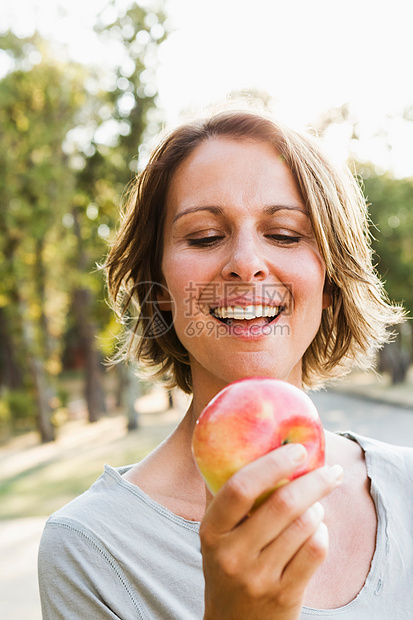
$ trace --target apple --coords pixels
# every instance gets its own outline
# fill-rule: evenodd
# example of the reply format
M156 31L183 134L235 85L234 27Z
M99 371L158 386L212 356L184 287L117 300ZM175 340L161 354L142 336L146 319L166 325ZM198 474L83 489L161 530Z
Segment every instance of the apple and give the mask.
M305 446L308 456L292 475L278 484L271 491L285 483L323 465L325 457L324 431L316 407L308 396L300 389L284 381L262 377L250 377L233 382L220 391L207 405L197 421L192 441L192 450L199 470L213 496L229 478L242 467L263 455L287 443L299 443ZM270 494L268 493L257 501L257 506Z

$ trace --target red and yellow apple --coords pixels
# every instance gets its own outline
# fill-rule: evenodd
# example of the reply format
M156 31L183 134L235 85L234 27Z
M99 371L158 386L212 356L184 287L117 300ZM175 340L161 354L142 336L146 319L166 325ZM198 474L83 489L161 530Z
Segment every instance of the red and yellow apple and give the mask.
M192 444L193 453L199 470L212 494L215 494L230 477L241 468L261 456L287 443L299 443L305 446L307 453L307 458L288 479L277 484L275 488L324 464L325 452L324 433L321 421L315 406L309 397L300 389L286 382L270 378L252 377L233 382L220 391L208 404L202 412L196 424Z

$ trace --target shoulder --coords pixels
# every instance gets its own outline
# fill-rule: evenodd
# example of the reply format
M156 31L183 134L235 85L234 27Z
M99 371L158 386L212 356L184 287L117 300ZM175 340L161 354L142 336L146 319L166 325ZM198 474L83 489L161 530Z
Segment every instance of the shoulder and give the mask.
M105 471L95 483L81 495L51 515L45 526L39 547L38 560L39 584L44 618L61 618L59 609L64 609L65 601L71 600L85 610L85 615L80 612L70 617L112 617L101 609L97 610L96 606L100 604L96 592L103 592L113 608L112 596L115 601L116 607L120 609L119 617L135 617L137 607L137 603L126 568L130 562L129 542L133 539L133 528L139 520L139 510L135 510L135 520L130 519L131 494L121 475L126 468L115 469L105 466Z
M128 496L122 474L130 469L130 467L113 468L105 464L103 473L87 490L51 515L49 522L57 521L67 519L81 523L85 525L91 524L98 525L100 521L99 514L105 514L105 522L110 517L114 508L121 507L124 502L127 502Z
M114 618L108 610L114 610L119 618L148 618L137 613L142 595L142 582L147 583L147 574L160 574L170 569L173 574L180 574L183 554L189 559L184 561L189 567L199 563L199 575L202 573L196 524L187 522L170 513L122 476L129 468L113 469L107 466L103 474L86 492L53 514L45 526L39 549L38 573L43 610L47 610L44 619L63 620L60 610L71 601L83 609L70 618ZM96 606L104 604L104 611Z
M395 489L406 488L409 484L413 483L413 448L391 444L375 439L348 432L343 435L356 442L362 449L365 455L368 475L377 485Z
M88 490L51 515L46 524L45 533L54 530L53 538L60 537L61 543L70 545L73 537L85 544L92 544L92 540L99 541L112 549L128 545L130 540L139 541L141 545L145 545L148 538L168 530L170 537L180 537L182 528L197 531L197 524L179 517L155 501L137 486L129 481L124 475L132 470L132 466L115 468L105 465L104 472Z
M126 565L128 558L128 541L131 536L122 523L125 500L116 509L117 495L116 472L105 470L104 474L83 494L52 515L47 522L40 543L38 557L38 576L43 618L57 620L68 618L113 618L112 609L117 617L143 617L140 612L140 604Z
M392 462L397 465L397 464L402 462L409 466L413 466L413 447L391 444L380 440L350 432L341 434L345 437L358 443L366 454L368 453L375 457L384 461Z
M104 558L103 548L108 537L117 538L128 535L127 528L129 520L126 516L130 514L130 506L137 494L128 489L128 484L123 479L122 474L128 467L115 469L106 465L103 473L87 490L51 515L46 523L40 545L40 554L47 558L47 551L58 548L62 551L66 548L69 555L75 553L75 549L82 549L82 553L97 553ZM136 510L136 519L139 515L139 510Z

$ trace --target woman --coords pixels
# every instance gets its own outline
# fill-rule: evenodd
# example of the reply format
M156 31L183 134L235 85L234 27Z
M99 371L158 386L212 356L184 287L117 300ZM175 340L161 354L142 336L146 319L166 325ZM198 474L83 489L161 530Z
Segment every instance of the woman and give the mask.
M88 492L50 517L40 547L40 584L44 618L81 618L247 620L314 618L366 619L407 618L413 608L412 503L406 492L413 479L413 452L349 434L342 436L326 432L326 466L278 489L250 516L255 499L295 469L307 457L303 446L284 446L242 469L213 498L208 496L191 454L191 440L195 422L206 403L229 382L248 376L277 377L301 388L314 387L357 366L366 366L374 353L387 339L386 327L401 320L403 311L389 304L372 266L364 200L352 176L338 174L311 139L279 126L259 113L232 111L182 126L166 137L137 181L107 264L109 289L121 315L139 310L124 350L194 396L181 425L154 452L135 466L107 470Z

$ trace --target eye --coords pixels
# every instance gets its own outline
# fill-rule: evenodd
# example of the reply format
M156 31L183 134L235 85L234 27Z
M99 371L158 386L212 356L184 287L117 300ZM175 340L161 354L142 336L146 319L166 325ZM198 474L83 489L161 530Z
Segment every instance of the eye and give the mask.
M224 237L217 235L203 237L197 238L192 238L188 239L188 245L194 247L210 247L217 244Z
M301 237L296 235L282 234L268 234L270 235L266 235L266 237L282 245L293 245L298 243L301 239Z

